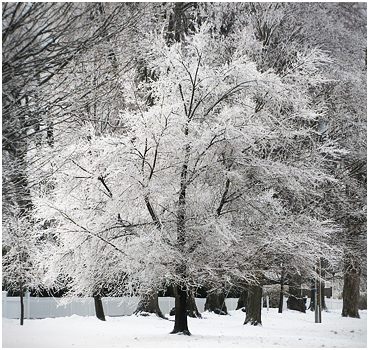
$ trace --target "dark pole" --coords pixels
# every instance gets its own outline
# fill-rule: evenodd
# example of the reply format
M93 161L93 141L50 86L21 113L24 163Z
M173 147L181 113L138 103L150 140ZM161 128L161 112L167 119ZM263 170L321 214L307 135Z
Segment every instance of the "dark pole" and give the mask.
M322 292L321 273L321 261L319 258L319 285L318 294L319 312L319 323L322 323L322 318L321 314L322 308Z
M24 323L24 306L23 289L23 283L21 278L19 279L20 293L21 314L20 319L20 325L23 325Z
M279 306L278 313L282 313L283 309L283 304L284 286L284 277L285 273L284 271L284 267L282 266L280 288L280 293Z

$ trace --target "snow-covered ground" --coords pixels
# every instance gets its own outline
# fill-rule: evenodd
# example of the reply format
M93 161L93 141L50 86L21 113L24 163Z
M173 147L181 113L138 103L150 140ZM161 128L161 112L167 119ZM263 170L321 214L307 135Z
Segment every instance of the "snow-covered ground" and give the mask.
M64 347L100 347L104 348L117 347L121 348L125 347L196 348L232 348L285 347L290 348L307 347L350 348L367 347L367 310L360 312L361 319L344 318L340 316L340 309L322 313L322 324L314 324L314 313L308 310L305 315L296 311L287 310L278 315L278 309L262 310L262 326L243 325L245 314L241 311L231 311L229 316L220 316L206 312L202 313L203 319L189 319L189 326L192 336L176 335L169 334L173 327L173 316L168 320L159 319L155 316L137 316L107 317L107 321L103 322L94 317L84 317L74 315L70 317L25 320L24 326L20 326L17 319L3 319L2 332L2 347Z

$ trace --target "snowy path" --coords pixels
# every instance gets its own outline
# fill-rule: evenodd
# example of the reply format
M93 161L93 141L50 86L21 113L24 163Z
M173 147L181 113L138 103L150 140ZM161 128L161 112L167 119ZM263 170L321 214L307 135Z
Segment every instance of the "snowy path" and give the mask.
M93 317L72 316L60 318L36 320L26 320L23 327L19 326L19 320L3 319L2 332L2 347L87 347L91 348L96 347L108 348L113 347L143 347L178 348L182 347L199 348L234 348L283 347L294 348L303 347L311 348L315 347L342 348L367 347L367 311L360 311L361 319L341 318L339 309L322 315L323 324L314 324L314 313L309 311L305 314L288 310L282 314L278 314L277 309L263 310L262 314L263 326L256 326L242 325L245 314L241 311L231 311L229 316L220 316L205 312L202 319L189 319L189 326L192 336L173 335L169 334L173 327L173 321L162 320L154 316L144 317L131 316L119 317L108 317L106 322L102 322Z

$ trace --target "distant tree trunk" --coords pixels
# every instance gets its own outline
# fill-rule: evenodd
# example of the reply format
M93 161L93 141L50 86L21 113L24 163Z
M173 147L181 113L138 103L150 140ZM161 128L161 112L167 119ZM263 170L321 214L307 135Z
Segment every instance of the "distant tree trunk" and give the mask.
M23 284L22 279L19 280L20 292L20 304L21 310L20 321L20 325L23 325L24 323L24 303L23 288Z
M328 308L326 304L325 297L325 282L321 281L320 285L321 287L321 302L322 310L328 310Z
M191 290L188 291L187 300L187 314L189 317L196 318L202 318L201 313L198 311L195 299Z
M256 326L256 325L260 325L262 324L261 319L261 310L262 304L261 306L262 292L262 287L257 285L254 285L249 288L247 300L246 305L246 317L244 323L245 324L249 324Z
M345 317L360 318L358 310L359 294L359 290L360 278L361 270L358 262L350 260L346 258L345 265L344 281L343 292L343 301L342 316Z
M218 293L214 292L215 293L209 293L206 298L205 307L204 306L205 311L213 312L217 314L223 315L227 315L228 314L227 309L225 302L225 296L223 292Z
M283 268L281 273L280 290L280 295L279 302L278 313L282 313L283 309L283 303L284 291L285 273Z
M247 299L248 295L248 291L247 290L243 290L241 293L240 297L239 297L237 305L236 310L241 309L246 307Z
M315 282L313 279L312 284L310 291L310 303L308 309L312 311L315 311L315 297L314 299L315 291ZM325 283L323 282L320 283L321 287L321 298L322 298L321 302L322 306L322 310L328 310L325 299Z
M166 317L165 317L160 309L158 301L158 294L159 293L156 292L149 294L142 297L135 311L134 310L134 314L139 314L143 316L147 316L149 314L156 314L158 317L166 319Z
M194 5L196 3L187 2L189 3L181 2L176 2L174 6L170 15L166 33L165 34L165 38L168 45L170 45L176 42L180 42L184 39L184 35L188 33L188 27L186 16L186 10Z
M99 319L103 321L106 321L104 312L103 307L101 296L100 294L96 294L93 296L94 300L95 309L96 317Z
M297 288L294 286L290 286L289 291L289 296L287 301L287 305L288 309L295 310L299 311L303 313L306 313L306 308L305 301L301 296L301 289Z
M315 292L315 282L313 279L311 283L310 294L310 304L308 309L312 311L315 311L315 300L314 296Z
M188 329L187 318L187 291L185 286L179 287L181 286L174 286L175 302L175 323L174 328L171 334L181 333L187 335L191 335Z

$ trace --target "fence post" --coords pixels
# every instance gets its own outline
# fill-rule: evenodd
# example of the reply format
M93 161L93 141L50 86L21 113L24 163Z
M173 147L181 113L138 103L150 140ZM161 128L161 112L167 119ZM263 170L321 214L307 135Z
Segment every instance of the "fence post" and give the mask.
M30 314L30 292L26 292L25 295L25 302L26 306L25 311L26 309L25 316L26 319L31 319Z
M2 291L2 317L7 318L8 314L7 313L7 293L9 292L5 291Z
M269 311L269 295L267 295L266 298L267 311Z

